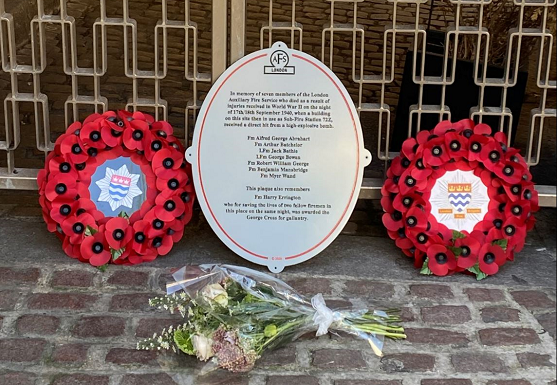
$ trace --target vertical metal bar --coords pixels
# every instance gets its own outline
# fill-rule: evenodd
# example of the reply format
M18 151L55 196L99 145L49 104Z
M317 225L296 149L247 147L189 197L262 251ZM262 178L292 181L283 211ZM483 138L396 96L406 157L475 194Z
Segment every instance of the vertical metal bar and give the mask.
M230 33L230 60L231 64L235 62L245 55L245 22L246 0L231 0Z
M227 0L212 0L213 7L212 10L212 80L213 82L225 71L227 64Z

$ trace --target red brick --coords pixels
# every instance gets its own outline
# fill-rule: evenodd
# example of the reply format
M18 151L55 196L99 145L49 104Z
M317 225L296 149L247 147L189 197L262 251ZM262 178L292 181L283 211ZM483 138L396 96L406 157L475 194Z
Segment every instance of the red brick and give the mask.
M0 340L0 361L23 362L35 361L40 359L46 345L46 341L41 339L23 338L18 339L4 339Z
M291 365L296 363L296 348L292 346L288 346L273 351L269 354L264 354L256 363L257 366L280 366Z
M136 336L142 338L148 338L152 337L153 333L162 331L162 329L166 329L170 326L177 326L184 323L178 316L173 318L148 318L140 319L137 327L135 333Z
M528 381L521 379L516 379L512 380L492 380L487 382L487 385L530 385L532 384Z
M421 381L421 385L473 385L472 381L468 379L424 379Z
M16 326L18 333L23 334L28 334L51 335L57 332L60 321L57 317L52 316L40 315L25 315L20 317L17 321Z
M289 285L297 291L305 295L314 295L320 293L325 294L323 295L331 294L332 289L330 280L325 278L307 277L309 278L296 278L287 280L288 285Z
M54 272L51 282L51 286L56 287L89 287L93 285L93 279L94 275L92 272L81 270L62 270Z
M36 283L40 275L40 270L36 268L20 268L0 267L0 285L10 286L14 284L19 285Z
M529 310L555 309L555 301L549 298L547 294L543 292L539 291L512 291L511 294L517 303L525 307Z
M56 309L81 310L89 310L96 300L94 296L85 294L67 293L39 293L31 295L27 302L28 309L39 309L43 310Z
M484 372L499 373L506 373L508 370L503 361L495 355L475 352L470 353L452 354L451 361L457 372L470 373Z
M443 306L426 307L422 308L421 311L422 317L424 322L434 323L441 324L460 324L471 320L470 311L466 306L453 306L441 305Z
M120 385L173 385L177 384L168 374L164 373L158 373L154 374L129 374L124 376Z
M446 345L467 345L469 341L466 335L462 333L439 329L425 328L416 329L412 328L405 328L405 332L408 342L415 343L437 344Z
M468 288L464 289L464 293L468 295L469 300L473 302L500 302L505 300L504 294L502 290L496 289L474 288Z
M316 377L305 375L296 375L294 376L290 375L285 376L270 376L267 381L267 385L283 385L287 384L304 385L319 385L319 381Z
M245 373L233 373L228 371L222 370L217 370L219 371L214 371L204 376L199 377L197 380L196 385L248 385L249 381L249 376Z
M492 328L488 329L484 329L479 331L480 342L485 345L494 346L523 345L536 344L540 342L538 335L533 329L521 328Z
M35 375L33 374L21 372L9 372L5 373L0 373L0 384L19 385L31 385L35 384Z
M433 284L420 284L416 285L410 285L410 293L414 296L421 298L433 299L437 300L451 298L454 296L449 286Z
M0 310L13 310L17 302L21 296L21 293L17 291L11 290L0 290Z
M64 345L56 346L52 356L52 361L58 363L84 363L87 357L88 347L89 346L81 344L66 344Z
M400 385L403 383L399 380L346 380L342 379L344 380L336 380L334 381L334 385Z
M147 272L124 270L120 270L112 274L107 281L107 284L122 287L148 288L149 273Z
M109 376L98 376L83 374L62 374L55 377L51 385L108 385L109 381Z
M400 313L400 317L402 322L411 322L416 320L415 316L412 309L408 307L402 307Z
M114 337L122 335L125 329L125 319L123 318L108 316L86 316L79 319L73 329L73 335L79 337L87 338L92 337Z
M133 294L124 294L114 295L111 300L109 307L110 311L122 312L139 311L144 312L148 310L153 309L149 304L149 300L157 295L153 294L135 293Z
M324 368L348 368L352 369L365 368L366 366L365 362L362 357L361 352L355 350L337 349L322 349L314 352L313 353L312 365L317 367Z
M387 299L391 298L394 294L394 287L392 284L362 280L352 280L344 282L346 286L345 293L351 295L364 296L368 296L374 299Z
M400 353L384 356L381 360L381 369L387 373L404 372L422 372L433 371L435 364L435 357L431 355L410 353Z
M556 313L554 312L555 313L550 313L546 314L536 315L536 318L542 327L555 339L556 327Z
M482 319L485 323L502 322L516 322L520 321L520 316L519 318L520 311L516 309L509 308L503 307L489 307L481 310Z
M353 308L353 304L349 301L341 299L329 299L325 298L326 304L328 307L334 310L339 309L351 309Z
M518 360L523 368L542 367L552 367L556 365L551 362L552 357L549 355L527 352L525 353L518 353L517 356Z
M108 353L105 359L106 362L122 365L136 364L145 365L158 366L157 355L157 351L151 351L132 349L116 348L112 348Z

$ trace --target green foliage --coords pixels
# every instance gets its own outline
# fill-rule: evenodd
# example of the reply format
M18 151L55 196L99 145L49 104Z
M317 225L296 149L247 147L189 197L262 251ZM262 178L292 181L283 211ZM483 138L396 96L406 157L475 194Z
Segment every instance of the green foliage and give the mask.
M193 345L192 338L192 334L187 330L181 328L174 331L174 341L179 350L189 355L196 355Z
M84 235L87 236L91 236L98 232L97 230L92 227L88 225L85 230Z
M499 239L501 240L496 240L492 242L492 245L497 245L501 247L504 251L506 251L508 244L508 240L506 239Z
M429 260L427 257L424 262L420 271L420 274L427 275L431 275L433 274L431 270L429 269L428 264Z
M481 271L478 263L475 264L475 265L469 268L468 269L468 270L476 275L476 279L479 281L488 277L488 275Z
M452 230L453 239L461 239L467 237L461 232L456 230Z

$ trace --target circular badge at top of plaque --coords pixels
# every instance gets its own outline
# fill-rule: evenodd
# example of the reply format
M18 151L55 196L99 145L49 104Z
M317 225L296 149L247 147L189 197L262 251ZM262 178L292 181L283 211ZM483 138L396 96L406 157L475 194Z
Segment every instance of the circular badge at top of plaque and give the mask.
M255 52L237 61L222 74L208 93L197 120L192 146L186 152L186 158L192 165L194 182L202 210L211 226L222 241L236 253L250 261L267 266L274 272L281 272L284 267L308 260L326 248L338 235L348 220L358 198L364 168L371 162L371 154L364 149L361 128L357 112L347 91L335 74L318 60L300 51L290 49L280 41L270 48Z

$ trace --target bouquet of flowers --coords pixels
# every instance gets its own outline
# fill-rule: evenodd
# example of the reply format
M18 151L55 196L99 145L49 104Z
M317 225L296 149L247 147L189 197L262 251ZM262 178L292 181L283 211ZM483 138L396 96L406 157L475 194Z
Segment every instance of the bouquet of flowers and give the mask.
M309 299L298 293L286 283L271 276L246 268L227 265L202 265L182 268L173 274L174 282L167 285L167 295L150 299L150 305L167 310L172 314L178 312L185 322L176 328L170 327L159 334L138 343L137 349L154 350L171 350L197 356L202 361L211 360L211 366L227 369L233 372L245 372L253 368L255 362L264 352L289 342L310 331L317 330L316 336L327 334L329 330L346 332L367 340L375 353L381 357L384 337L401 339L406 337L403 328L395 325L400 319L397 310L373 311L362 309L332 310L328 308L321 293Z

